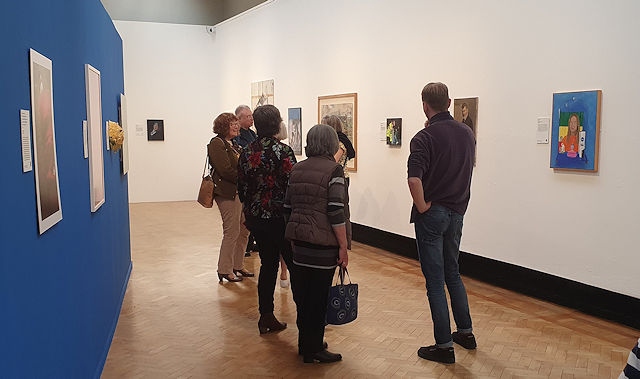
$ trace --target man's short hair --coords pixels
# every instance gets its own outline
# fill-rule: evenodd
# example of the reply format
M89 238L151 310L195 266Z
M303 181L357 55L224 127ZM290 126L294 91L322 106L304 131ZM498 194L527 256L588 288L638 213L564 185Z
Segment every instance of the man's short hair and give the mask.
M428 83L423 89L421 94L422 98L422 101L427 103L428 106L437 112L442 112L448 110L449 100L448 89L446 85L437 81L436 83Z
M468 110L468 106L466 102L463 102L461 105L461 109L467 108Z

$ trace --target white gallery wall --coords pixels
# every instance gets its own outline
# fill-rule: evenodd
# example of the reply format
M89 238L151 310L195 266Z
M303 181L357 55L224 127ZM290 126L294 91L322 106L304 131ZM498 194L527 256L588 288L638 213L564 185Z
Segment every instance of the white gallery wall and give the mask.
M213 35L203 26L160 24L118 21L114 22L123 39L130 147L129 189L131 202L195 200L213 118L221 112L233 110L237 104L250 102L250 83L268 79L275 80L275 103L285 118L288 107L302 107L303 134L317 122L317 96L358 92L357 172L351 174L352 222L413 238L413 227L408 223L411 201L406 182L406 166L410 139L425 123L420 100L420 89L431 80L447 83L452 98L479 96L477 162L461 248L465 251L640 298L640 281L635 250L640 246L640 204L634 196L640 187L640 166L635 160L640 142L634 111L640 98L640 46L638 42L640 1L565 0L515 1L499 0L442 2L419 0L386 1L326 0L275 0L218 25ZM602 89L599 173L556 172L549 168L550 150L555 144L536 144L537 118L551 116L552 93ZM381 138L380 124L391 117L402 117L402 147L390 149ZM146 119L165 119L165 142L146 140ZM136 132L136 125L144 126L145 133Z

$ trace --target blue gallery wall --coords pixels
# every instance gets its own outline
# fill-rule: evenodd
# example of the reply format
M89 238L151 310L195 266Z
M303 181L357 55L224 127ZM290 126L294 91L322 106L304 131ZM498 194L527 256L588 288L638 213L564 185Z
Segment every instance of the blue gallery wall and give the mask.
M99 0L23 0L2 2L0 10L0 140L0 377L50 377L78 378L99 377L112 339L131 267L127 186L127 178L121 174L119 154L103 149L105 174L106 203L95 213L90 212L89 174L88 161L83 155L82 121L86 119L85 78L84 64L88 63L101 71L103 124L107 120L117 121L119 94L124 92L122 41ZM40 236L38 230L34 171L22 173L19 110L30 109L29 51L30 47L52 60L54 121L62 215L63 219Z

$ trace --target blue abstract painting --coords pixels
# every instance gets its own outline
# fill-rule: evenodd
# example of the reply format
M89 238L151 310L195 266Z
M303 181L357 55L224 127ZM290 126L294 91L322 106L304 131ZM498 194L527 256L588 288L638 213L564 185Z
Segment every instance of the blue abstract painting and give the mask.
M556 169L598 172L598 159L599 137L601 94L601 90L588 91L561 93L553 93L553 100L551 154L550 167Z

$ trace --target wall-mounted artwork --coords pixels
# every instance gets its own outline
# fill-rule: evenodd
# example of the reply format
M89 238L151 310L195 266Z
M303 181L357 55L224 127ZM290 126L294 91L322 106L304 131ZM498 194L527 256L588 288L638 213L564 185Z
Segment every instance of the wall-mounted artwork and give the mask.
M342 122L343 131L348 137L357 153L357 93L350 93L346 94L324 96L318 97L318 124L324 116L331 115L337 115ZM357 157L350 159L347 163L347 171L357 171Z
M147 120L147 137L148 141L164 141L164 120Z
M477 141L477 126L478 104L478 97L474 97L472 98L466 98L454 99L454 119L463 123L470 127L472 129Z
M255 82L251 83L251 105L253 110L259 106L269 104L274 105L274 80L272 79L270 80Z
M288 141L290 146L293 150L295 155L302 155L302 137L301 108L288 108L288 122L289 136Z
M86 91L87 121L88 127L89 173L91 212L96 212L105 201L104 165L103 156L103 139L102 124L101 101L101 76L99 71L87 63L85 67Z
M33 128L36 198L38 216L39 234L43 233L62 219L62 213L61 206L55 137L52 80L52 61L31 48L30 53L31 101L33 120Z
M120 104L119 121L124 133L124 139L121 152L121 160L122 174L125 175L129 172L129 158L128 135L127 110L126 98L124 94L120 94Z
M553 93L553 100L551 157L550 168L565 170L573 170L598 172L598 159L601 98L602 94L600 90L588 91L561 93Z
M454 99L454 110L453 115L454 119L463 123L467 125L473 132L476 142L478 137L478 124L477 120L478 112L478 97L472 97L470 98L464 98ZM476 164L476 157L474 157L474 167Z
M386 122L386 141L387 145L397 146L401 146L402 126L402 118L388 118Z

